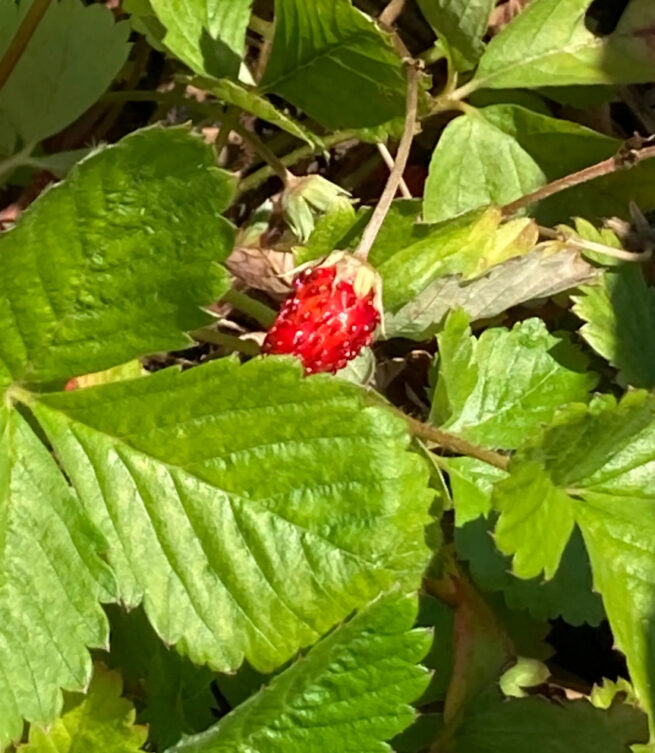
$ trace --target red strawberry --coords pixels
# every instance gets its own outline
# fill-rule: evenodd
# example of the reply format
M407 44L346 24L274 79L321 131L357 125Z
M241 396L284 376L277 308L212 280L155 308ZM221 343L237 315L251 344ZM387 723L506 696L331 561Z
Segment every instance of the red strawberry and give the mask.
M379 287L376 273L366 264L358 261L349 254L332 254L322 265L304 270L293 281L294 290L285 301L263 344L262 352L270 354L292 354L300 358L308 374L319 372L335 372L342 368L373 340L375 330L380 322Z

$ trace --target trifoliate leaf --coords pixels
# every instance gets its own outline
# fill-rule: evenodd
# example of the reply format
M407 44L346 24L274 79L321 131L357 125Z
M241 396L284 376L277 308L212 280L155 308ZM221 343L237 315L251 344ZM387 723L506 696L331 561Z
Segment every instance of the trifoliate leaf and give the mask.
M597 709L587 699L553 702L538 696L506 700L497 688L492 687L479 695L466 711L458 727L453 731L445 731L443 742L439 741L438 750L446 753L567 753L574 750L578 753L630 753L630 744L647 741L648 735L644 715L627 705L616 705L608 711Z
M134 725L135 713L132 703L122 697L122 680L119 672L109 671L100 665L96 665L93 678L85 696L75 695L68 698L64 714L47 729L41 729L35 726L30 729L28 742L18 747L18 753L81 753L85 751L101 751L105 753L137 753L146 741L147 728Z
M35 143L61 130L84 112L104 93L125 62L129 51L127 40L130 27L125 23L115 23L113 14L101 4L87 6L80 0L60 0L50 5L0 92L0 131L7 129L14 132L24 143ZM3 2L0 8L0 58L4 54L21 22L33 4L33 0L23 0L19 3Z
M655 57L652 52L654 33L655 10L650 0L633 0L629 3L613 33L608 36L598 36L588 29L585 15L593 0L533 0L489 45L481 60L474 79L477 88L545 87L578 84L612 84L650 82L655 78Z
M331 633L261 690L207 731L187 739L170 749L168 753L318 753L335 750L345 753L376 753L390 749L384 743L406 728L414 719L414 711L408 704L418 698L427 685L429 675L425 669L417 665L429 648L432 636L424 629L412 629L416 615L416 597L391 595L377 600Z
M62 708L61 687L72 691L85 689L91 677L92 666L87 647L105 647L108 639L108 622L98 602L112 599L115 588L111 572L99 556L106 549L100 535L89 525L79 501L71 491L50 453L16 410L4 407L0 411L2 438L0 453L0 726L0 748L22 736L24 718L34 724L45 725L55 720Z
M424 460L410 450L406 425L383 408L366 407L361 389L330 377L304 378L295 359L269 357L241 366L231 359L214 362L181 374L172 368L143 379L29 399L88 513L109 540L108 558L117 575L122 602L131 607L143 602L146 613L163 641L177 646L196 663L207 663L219 671L235 670L246 657L257 670L270 671L313 642L337 622L396 582L416 588L430 555L423 536L432 499Z
M549 421L557 408L566 403L588 400L590 390L597 384L597 375L587 371L587 358L563 336L557 337L550 334L540 319L530 319L516 324L511 331L503 328L486 329L477 340L471 333L467 316L462 311L450 313L439 339L439 367L431 414L432 422L472 441L486 446L509 449L519 446L527 435L541 424Z
M250 17L252 0L149 0L152 9L166 30L163 42L173 53L198 73L218 77L237 78L244 53L246 31Z
M276 24L272 51L261 84L263 91L278 94L330 129L379 125L404 114L406 82L401 58L393 49L388 37L376 28L372 21L352 5L350 0L275 0Z
M191 340L184 332L211 322L211 316L199 308L219 298L228 286L225 270L217 264L230 254L234 229L220 214L230 202L234 182L230 175L213 167L215 160L211 149L185 129L152 128L136 132L76 165L66 180L41 195L12 230L0 236L0 323L3 333L0 343L0 382L45 383L105 369L144 354L185 347Z
M581 335L596 351L618 369L619 383L636 387L655 387L655 340L652 335L655 330L655 289L647 286L641 266L633 263L626 263L606 269L603 275L592 285L587 285L582 288L579 295L574 296L574 312L586 322L580 330Z

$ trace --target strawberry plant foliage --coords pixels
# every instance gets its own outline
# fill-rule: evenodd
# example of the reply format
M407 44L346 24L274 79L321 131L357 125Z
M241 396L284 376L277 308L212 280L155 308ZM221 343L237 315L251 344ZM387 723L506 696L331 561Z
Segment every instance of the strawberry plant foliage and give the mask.
M655 436L654 265L655 12L651 0L418 0L123 0L0 0L0 751L203 753L223 752L477 753L579 750L642 753L655 747Z

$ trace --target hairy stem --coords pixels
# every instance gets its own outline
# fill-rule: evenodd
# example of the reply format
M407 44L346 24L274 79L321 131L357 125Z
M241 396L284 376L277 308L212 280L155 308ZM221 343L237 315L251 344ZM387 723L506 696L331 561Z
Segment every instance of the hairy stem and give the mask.
M393 409L395 413L403 418L407 424L410 431L416 437L425 441L432 442L444 449L457 454L475 458L503 470L507 470L510 462L509 456L481 447L450 433L408 416L401 411Z
M408 159L416 125L418 94L418 68L411 62L408 66L407 79L407 106L404 130L395 159L395 164L391 171L382 194L365 229L361 239L354 253L356 257L365 261L388 212L403 175Z
M234 129L234 125L238 122L241 113L241 109L235 105L231 105L226 108L224 119L221 124L219 132L214 145L216 157L220 159L221 152L227 145L230 134Z
M0 61L0 90L5 85L43 17L49 7L51 0L34 0L26 14L4 55Z
M628 142L612 157L564 177L553 181L530 193L502 207L501 210L504 216L510 216L530 205L573 187L595 179L624 169L628 169L648 159L655 157L655 146L649 146L641 148L631 148Z

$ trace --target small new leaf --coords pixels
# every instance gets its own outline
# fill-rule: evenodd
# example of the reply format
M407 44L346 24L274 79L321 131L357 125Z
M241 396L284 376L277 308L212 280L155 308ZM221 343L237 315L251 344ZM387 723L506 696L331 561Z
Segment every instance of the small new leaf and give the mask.
M105 669L102 665L96 665L93 678L85 696L77 695L68 697L63 715L47 728L43 729L33 725L30 729L28 742L18 747L17 753L74 753L83 751L109 753L137 753L147 739L147 727L134 725L135 711L132 703L122 697L122 680L119 673Z

